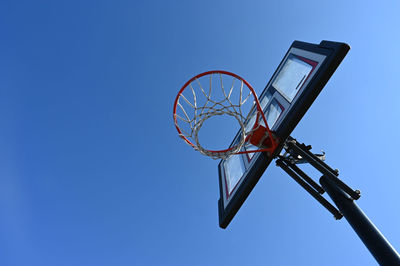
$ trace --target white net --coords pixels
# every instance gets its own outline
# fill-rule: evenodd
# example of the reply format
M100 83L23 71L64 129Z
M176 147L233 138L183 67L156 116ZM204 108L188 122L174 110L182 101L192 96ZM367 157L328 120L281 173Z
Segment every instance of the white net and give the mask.
M241 78L231 73L219 71L207 72L199 75L187 82L178 95L175 102L174 111L174 120L180 136L190 145L201 153L214 159L225 159L233 154L238 153L251 136L258 128L260 124L261 117L258 113L255 103L256 96L254 90ZM210 150L205 148L200 144L199 137L199 132L206 120L212 117L226 115L236 119L240 127L240 133L236 142L228 148L221 150ZM228 84L225 88L224 84Z

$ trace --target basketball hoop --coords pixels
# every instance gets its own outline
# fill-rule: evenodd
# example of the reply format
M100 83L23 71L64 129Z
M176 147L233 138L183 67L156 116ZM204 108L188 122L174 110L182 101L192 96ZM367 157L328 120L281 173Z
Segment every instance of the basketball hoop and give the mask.
M216 71L210 71L197 75L186 82L179 92L174 102L173 115L174 122L180 137L188 144L201 153L214 159L225 159L234 154L238 154L260 152L266 152L270 157L278 146L278 141L269 128L263 111L257 96L254 90L248 82L237 75L226 71ZM232 146L222 150L210 150L205 148L200 144L198 134L204 123L210 117L225 115L235 118L239 124L240 128L240 133L237 141ZM223 80L232 80L232 84L227 91L224 87ZM221 99L215 99L216 90L220 90ZM244 145L249 146L256 146L254 150L243 149ZM245 103L251 107L249 111L244 108ZM221 82L212 82L218 80ZM203 85L207 83L207 87Z

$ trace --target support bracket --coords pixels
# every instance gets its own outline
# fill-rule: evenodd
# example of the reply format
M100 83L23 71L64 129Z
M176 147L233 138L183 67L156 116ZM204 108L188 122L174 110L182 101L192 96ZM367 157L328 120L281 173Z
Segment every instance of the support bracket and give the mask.
M334 170L324 162L325 158L325 151L320 154L315 154L311 152L312 147L303 143L300 144L297 140L291 137L288 137L284 144L285 151L283 155L279 155L276 164L281 168L300 185L323 206L332 213L335 219L340 219L343 217L342 213L321 195L326 191L322 187L298 167L297 164L308 163L321 173L324 176L336 184L340 188L349 195L352 200L356 200L360 198L360 191L351 189L348 185L338 178L339 173L338 169Z

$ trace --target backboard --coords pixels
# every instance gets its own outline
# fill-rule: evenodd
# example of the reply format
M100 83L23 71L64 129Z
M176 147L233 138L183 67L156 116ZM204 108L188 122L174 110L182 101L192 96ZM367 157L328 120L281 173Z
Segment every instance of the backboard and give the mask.
M268 156L263 152L233 155L226 159L221 160L218 166L220 194L220 198L218 202L219 216L219 224L221 228L226 228L233 218L275 156L281 152L284 143L314 101L345 56L350 48L348 44L328 41L323 41L318 45L298 41L294 41L281 62L259 98L260 103L270 128L280 140L279 145L273 156ZM241 132L238 132L231 145L235 145L239 138ZM251 143L242 147L242 149L252 149ZM255 119L251 115L248 122Z

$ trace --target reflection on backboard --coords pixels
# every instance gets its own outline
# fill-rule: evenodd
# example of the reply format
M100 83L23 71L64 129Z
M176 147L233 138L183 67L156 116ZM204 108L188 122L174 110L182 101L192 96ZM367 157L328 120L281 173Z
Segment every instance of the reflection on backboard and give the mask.
M226 173L226 184L227 196L229 196L232 192L240 180L244 173L244 166L240 156L232 156L227 159L226 159L224 163L226 168L232 170Z
M290 102L292 101L302 87L308 77L313 69L317 64L316 62L299 57L291 54L286 61L284 65L272 84L273 87L278 91Z

